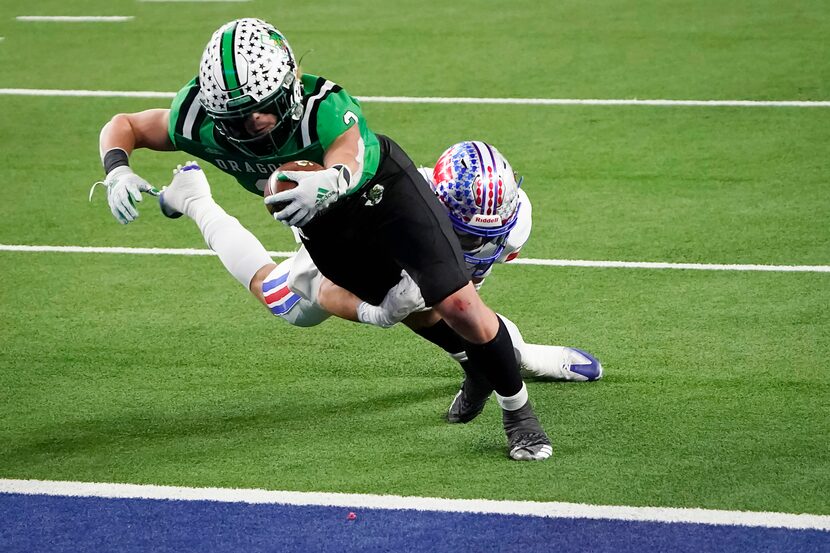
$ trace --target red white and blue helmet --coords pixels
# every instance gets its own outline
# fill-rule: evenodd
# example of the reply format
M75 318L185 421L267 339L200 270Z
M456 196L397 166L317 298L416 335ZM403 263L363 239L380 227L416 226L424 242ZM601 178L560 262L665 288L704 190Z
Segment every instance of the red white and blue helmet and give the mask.
M504 156L492 145L479 141L464 141L449 147L441 156L434 167L432 188L447 211L453 226L460 238L466 261L473 267L473 276L482 276L502 253L507 236L516 224L520 207L519 190L521 182ZM471 241L470 237L479 238Z

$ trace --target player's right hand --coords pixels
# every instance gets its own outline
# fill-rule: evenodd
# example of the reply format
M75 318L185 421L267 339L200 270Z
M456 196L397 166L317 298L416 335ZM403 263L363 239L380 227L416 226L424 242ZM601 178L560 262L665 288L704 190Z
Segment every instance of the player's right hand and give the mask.
M425 308L425 303L417 284L406 271L401 271L401 280L392 288L388 292L379 306L385 313L389 321L393 324L401 321L412 312Z
M376 306L363 302L359 305L357 312L357 318L361 322L385 328L389 328L406 318L410 313L424 308L425 303L417 284L406 272L402 271L402 278L394 287L389 290L380 305Z
M125 165L113 169L107 176L104 182L106 187L109 206L113 215L120 224L127 224L135 220L139 215L134 203L142 201L141 192L146 192L152 190L152 186L132 171L130 167Z
M333 167L316 171L279 171L277 176L279 180L297 182L297 187L264 197L264 203L271 205L285 202L287 205L275 213L274 217L285 224L296 227L302 227L312 220L319 211L329 206L345 193L349 186L350 176L348 169L344 170Z

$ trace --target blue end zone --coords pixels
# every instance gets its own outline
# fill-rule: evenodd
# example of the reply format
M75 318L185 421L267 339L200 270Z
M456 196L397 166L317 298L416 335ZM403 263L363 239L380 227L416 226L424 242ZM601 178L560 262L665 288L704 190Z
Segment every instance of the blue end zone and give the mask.
M84 498L0 494L0 552L67 551L174 552L323 552L346 551L375 552L421 551L434 553L472 551L639 553L645 551L711 552L786 551L806 553L830 550L830 533L821 531L576 519L560 519L499 515L356 509L357 520L347 520L349 509L336 507L269 505L188 501Z

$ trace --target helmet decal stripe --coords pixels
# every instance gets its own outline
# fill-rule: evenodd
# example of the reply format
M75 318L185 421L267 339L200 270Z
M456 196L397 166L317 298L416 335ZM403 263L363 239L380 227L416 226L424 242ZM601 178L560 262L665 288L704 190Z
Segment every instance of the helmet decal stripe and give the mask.
M226 90L233 91L230 95L232 98L241 94L239 82L238 82L234 48L234 40L237 23L232 24L234 25L228 27L223 33L221 41L221 61Z
M488 176L486 172L487 166L484 160L484 157L479 147L480 142L476 141L471 142L474 148L478 158L479 173L479 177L481 185L481 191L482 195L480 204L484 214L493 214L492 205L492 180L484 178Z
M490 180L491 186L495 186L493 200L492 209L491 213L493 214L497 213L497 209L501 206L503 197L503 185L502 180L499 176L501 172L499 167L497 167L498 162L495 156L495 154L491 146L487 143L483 143L490 155L492 162L492 172L490 176Z

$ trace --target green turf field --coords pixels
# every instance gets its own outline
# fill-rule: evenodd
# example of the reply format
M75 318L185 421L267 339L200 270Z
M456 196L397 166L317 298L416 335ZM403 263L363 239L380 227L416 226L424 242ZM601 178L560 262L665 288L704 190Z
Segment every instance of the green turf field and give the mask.
M530 383L531 398L554 443L555 457L538 465L509 462L496 404L470 425L450 426L441 419L461 379L455 363L401 327L385 331L334 320L312 329L296 329L269 315L227 275L216 258L0 252L0 478L26 478L574 502L830 513L830 274L567 268L519 265L498 267L481 292L488 303L516 321L529 341L581 346L602 359L607 376L593 384ZM236 17L256 16L271 20L287 35L307 72L327 76L360 96L830 100L829 15L825 2L604 1L580 2L338 2L217 4L0 0L0 88L175 91L194 75L203 46L216 26ZM430 164L453 141L476 138L495 143L521 173L534 207L534 233L522 255L528 258L811 265L830 265L830 108L774 108L434 105L364 103L370 126L397 139L417 163ZM0 96L0 244L204 248L194 224L163 219L149 198L138 221L124 228L112 219L102 193L88 204L87 188L101 176L96 136L112 114L168 105L168 100ZM260 201L209 167L215 198L275 251L292 249L291 233L270 220ZM148 180L162 186L186 155L137 152L132 165ZM22 23L16 15L134 15L128 24Z

